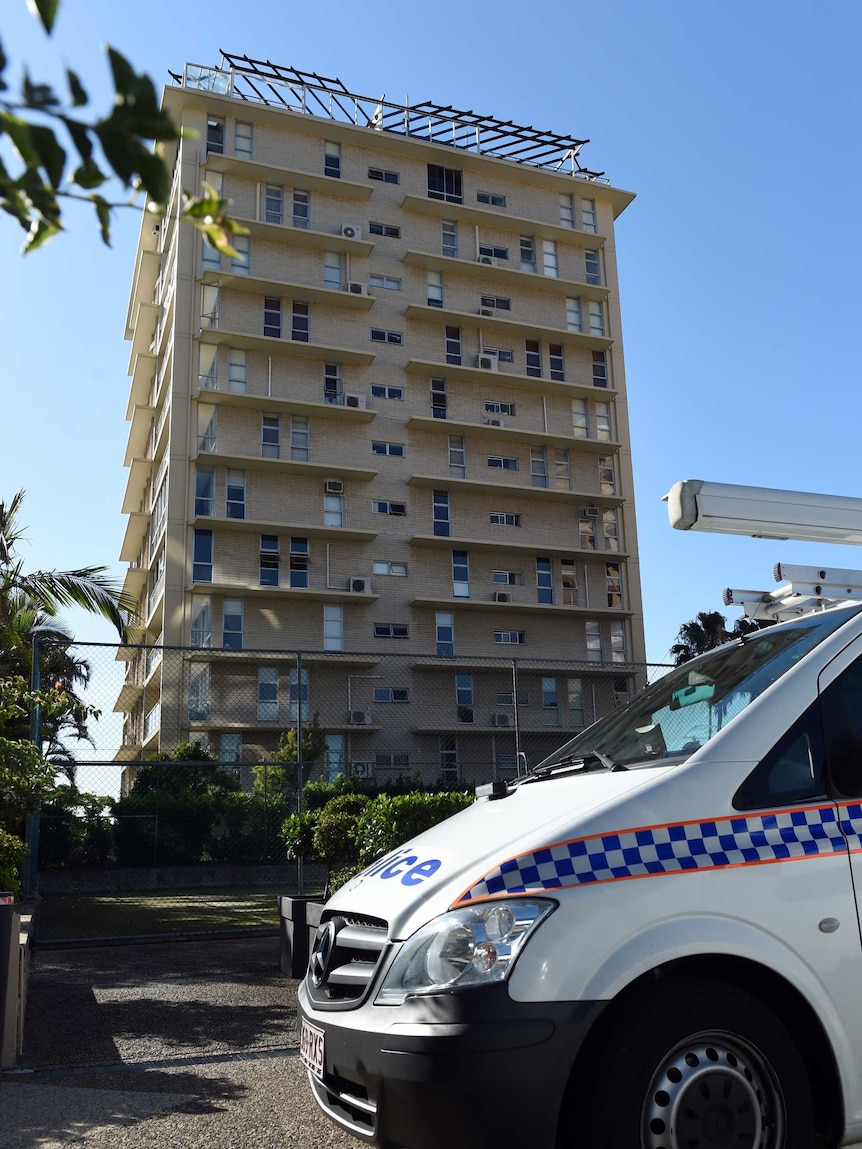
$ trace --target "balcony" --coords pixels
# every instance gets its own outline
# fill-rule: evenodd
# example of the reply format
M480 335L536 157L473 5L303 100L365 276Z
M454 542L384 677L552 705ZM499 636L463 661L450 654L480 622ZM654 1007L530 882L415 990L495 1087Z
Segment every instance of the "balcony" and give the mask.
M155 337L156 327L160 310L158 305L150 301L141 301L137 306L133 319L131 359L132 362L135 356L149 351Z
M329 192L343 198L367 201L372 193L373 185L328 177L318 173L313 173L290 167L212 153L202 159L202 165L208 169L259 181L287 185L298 188Z
M410 606L415 607L442 610L462 609L495 613L497 617L496 621L502 624L512 615L530 614L565 615L590 618L595 617L617 618L630 616L633 611L620 607L594 606L581 602L574 604L542 604L534 602L523 602L501 603L495 601L490 593L486 600L475 598L416 597L410 600ZM524 588L515 588L512 593L524 592Z
M462 312L416 304L409 304L403 314L408 318L435 323L440 329L444 324L495 331L500 330L519 339L544 339L549 341L592 350L608 350L613 344L613 339L569 331L563 328L541 325L505 318L499 313L492 318L484 317L475 312ZM491 335L487 341L493 346L495 340ZM561 311L565 311L560 300Z
M379 594L352 592L346 587L317 589L313 587L300 588L284 585L276 587L268 586L261 586L257 583L227 582L217 580L210 583L189 583L187 590L199 592L204 588L214 594L273 599L273 604L280 606L291 600L311 602L350 602L359 605L368 605L378 600ZM283 578L287 579L288 571L283 572ZM283 558L286 567L287 561L287 554Z
M577 437L572 434L564 435L538 429L525 429L510 425L515 419L504 415L505 426L494 425L484 422L475 423L413 415L408 420L408 427L423 431L462 435L497 440L507 440L524 444L539 443L601 453L615 453L622 446L618 441L600 440L590 437Z
M341 420L348 423L359 424L371 422L377 416L377 411L369 408L348 407L342 403L337 404L289 397L267 396L225 391L207 388L199 393L201 398L208 403L269 412L280 411L305 415L310 417Z
M532 554L544 554L576 557L586 560L592 559L603 562L610 562L627 559L629 552L591 549L582 548L573 543L567 544L558 541L550 543L544 540L530 541L520 538L516 541L509 541L508 537L497 540L488 539L487 535L481 537L457 536L440 536L420 534L414 534L407 539L411 546L439 548L447 550L458 549L473 551L500 552L520 552ZM601 503L600 497L596 497L596 502ZM526 533L522 529L518 535Z
M127 484L121 508L121 513L128 514L142 510L147 483L150 481L153 469L151 460L144 458L135 458L131 462Z
M481 494L494 494L498 500L504 497L533 497L564 500L569 502L576 501L584 505L593 504L608 506L620 506L624 501L622 496L547 487L537 487L503 481L501 476L510 472L497 471L501 478L496 480L480 480L468 478L455 478L449 475L412 474L407 481L409 485L422 488L445 488L475 492Z
M368 311L374 306L375 296L354 294L345 290L339 290L289 281L267 279L256 275L251 270L248 275L229 271L207 270L200 279L204 284L219 286L224 289L269 296L294 298L304 301L321 303L336 307L344 307L360 311Z
M272 240L284 240L293 247L305 245L319 249L342 252L356 256L369 256L374 248L374 241L350 238L341 235L340 231L322 231L310 228L295 227L291 224L268 223L262 220L242 217L236 217L238 222L249 229L250 235ZM357 220L345 219L344 223L355 224L361 228L362 224Z
M146 456L148 451L155 413L155 408L148 405L135 405L132 410L130 427L124 461L124 466L130 466L134 458Z
M401 260L407 265L441 271L450 276L462 277L466 274L478 278L493 280L510 285L519 291L535 290L553 294L562 302L563 295L600 301L608 297L610 291L608 287L548 276L535 272L526 272L501 260L496 266L478 262L476 257L453 257L416 250L408 250Z
M374 352L362 352L355 349L294 340L288 338L259 335L248 332L226 330L221 328L203 328L198 336L203 343L229 346L241 349L261 351L267 354L280 353L329 362L348 363L369 366L376 357Z
M420 375L427 379L431 377L444 377L448 380L459 380L473 384L480 383L486 385L491 382L506 386L529 387L538 393L562 394L572 397L589 397L598 399L617 396L617 391L612 388L602 388L586 383L558 381L524 375L500 369L494 371L467 365L455 365L435 360L410 359L404 367L408 373ZM464 360L474 362L476 355L463 355Z
M239 531L245 531L256 534L291 532L301 537L318 538L327 542L372 542L377 536L377 532L369 530L352 529L348 527L331 527L318 524L298 523L294 521L281 523L270 520L237 519L211 516L197 516L191 520L193 526L200 529L228 530L232 533Z
M313 477L335 477L365 482L371 481L379 472L375 469L370 469L347 466L334 462L316 462L292 460L288 457L278 458L232 454L216 451L200 451L192 457L196 462L213 464L252 470L275 470Z
M126 323L125 338L132 339L134 332L135 317L138 313L138 307L143 302L150 303L154 301L155 289L161 262L161 254L156 250L148 250L139 246L134 274Z
M423 196L407 194L402 200L401 207L405 212L415 212L440 218L465 220L473 224L502 230L511 229L513 236L530 235L539 240L543 238L562 241L595 248L605 243L606 237L560 224L508 214L506 208L494 208L490 206L455 204ZM608 189L596 184L590 193L597 198Z
M123 593L128 595L138 601L146 585L148 573L148 568L132 564L125 572L123 587Z
M129 517L119 555L119 560L133 562L139 559L149 522L150 516L148 512L141 512L136 510L129 513Z

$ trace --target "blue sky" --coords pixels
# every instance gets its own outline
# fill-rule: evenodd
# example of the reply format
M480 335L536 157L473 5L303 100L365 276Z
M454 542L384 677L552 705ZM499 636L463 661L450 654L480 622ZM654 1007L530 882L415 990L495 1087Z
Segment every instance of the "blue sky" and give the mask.
M768 586L775 561L862 566L855 549L679 533L670 530L661 497L675 480L689 477L861 495L856 456L861 412L854 335L859 304L860 212L854 205L862 173L857 128L862 116L858 71L862 8L856 1L825 0L813 7L794 0L732 0L720 6L680 0L466 4L442 0L432 7L399 3L279 5L252 0L195 5L156 0L137 6L109 0L64 0L52 43L47 41L21 0L4 0L0 31L13 76L25 61L35 79L60 80L64 63L76 68L101 109L110 97L102 43L110 42L160 83L187 61L216 64L220 48L341 78L352 91L395 99L430 100L589 139L583 162L639 196L618 222L617 237L648 651L651 660L663 660L680 624L700 610L720 609L723 586ZM68 214L69 233L26 259L16 255L22 234L7 216L0 218L0 329L4 361L0 426L0 495L26 487L27 565L58 569L103 562L123 577L117 555L122 541L128 345L122 337L138 220L135 212L117 213L112 250L103 248L88 210ZM111 641L108 625L71 612L68 619L80 640Z

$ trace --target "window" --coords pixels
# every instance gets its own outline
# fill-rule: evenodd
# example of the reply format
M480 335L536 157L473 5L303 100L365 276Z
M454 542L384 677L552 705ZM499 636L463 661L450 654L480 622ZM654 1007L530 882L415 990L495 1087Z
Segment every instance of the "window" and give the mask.
M551 559L549 557L537 556L536 563L537 601L542 604L553 604L553 575Z
M342 257L339 252L326 251L324 254L324 286L330 290L341 291L343 287L343 277Z
M200 344L198 358L198 385L200 390L218 390L218 347L210 344Z
M378 575L402 577L406 577L408 573L408 564L401 562L394 562L386 560L374 560L372 564L372 573Z
M215 452L217 443L217 408L209 404L197 403L197 446L199 452Z
M213 582L213 534L212 530L195 529L193 540L193 562L192 579L196 582Z
M439 271L429 270L426 274L426 297L427 305L442 308L444 299L443 292L443 273Z
M291 336L292 340L305 342L309 342L310 320L310 309L308 304L303 302L292 301L292 313Z
M560 223L565 227L575 228L575 219L574 196L568 193L559 193L559 211Z
M541 681L543 710L542 715L542 721L544 726L559 726L561 721L558 690L556 677L543 677Z
M469 674L455 674L456 707L456 721L460 724L472 724L474 720L474 695L473 676Z
M521 515L518 513L502 512L491 512L489 518L491 524L512 527L521 527Z
M410 701L409 694L409 689L389 687L375 687L373 693L373 701L376 703L407 703Z
M492 468L500 469L504 470L515 471L519 469L519 460L515 457L495 456L487 457L487 465Z
M589 301L589 331L591 335L604 337L606 333L605 329L604 312L604 307L602 301Z
M389 769L405 769L409 767L409 754L405 753L378 752L375 757L375 767Z
M449 435L448 440L448 460L449 472L453 477L466 478L466 452L464 436L456 435Z
M550 277L558 277L558 265L557 244L555 240L542 240L543 268L544 275Z
M203 175L203 182L209 185L212 190L219 198L223 198L224 192L224 177L222 172L211 169L205 169Z
M225 513L226 517L234 519L244 519L246 508L246 476L244 470L227 469L226 478L226 492Z
M496 692L496 704L503 705L511 706L515 705L515 694L511 691ZM517 706L522 707L529 705L529 692L519 690L517 693Z
M486 204L497 207L506 207L506 196L502 194L482 191L478 191L476 198L478 203Z
M219 272L221 267L221 255L215 248L210 245L205 236L201 236L201 274L203 275L208 271Z
M566 320L567 330L571 332L582 332L582 315L581 302L579 298L571 297L566 297Z
M212 284L203 284L201 291L201 329L212 330L219 329L219 286Z
M262 415L261 434L261 456L267 458L279 458L281 443L281 421L279 415Z
M308 716L309 684L309 673L307 669L303 668L300 674L297 668L290 668L289 673L289 690L288 721L296 723Z
M563 605L578 605L577 584L577 579L574 559L570 558L563 558L561 561L561 579L562 599Z
M274 297L264 297L263 332L264 336L280 338L282 333L282 302L280 298Z
M555 448L554 453L554 489L571 490L571 465L569 451L565 448Z
M398 172L385 170L376 168L368 168L368 179L394 184L400 183L400 176Z
M513 417L516 415L516 404L511 402L485 401L484 406L484 411L489 414L501 415L505 415Z
M524 644L526 640L524 631L498 631L494 633L494 639L495 643L504 644L510 644L517 645Z
M224 118L207 116L206 150L207 154L224 154L225 129L225 123Z
M222 645L224 649L242 650L243 644L243 603L241 599L224 599L223 606L223 640Z
M442 238L442 254L451 258L458 258L459 254L458 227L457 221L449 220L441 220Z
M291 422L290 456L292 460L307 461L309 457L310 434L308 417L292 415Z
M188 702L188 716L190 722L206 721L209 717L211 704L211 667L209 663L193 665L190 671Z
M253 124L246 122L236 121L235 126L235 135L234 152L235 156L246 159L251 159L253 152ZM232 242L236 237L232 236Z
M374 454L392 456L403 457L405 453L405 444L380 441L372 441L371 447Z
M460 170L447 168L433 164L427 164L427 193L429 198L456 203L463 203L462 184L462 174Z
M218 758L221 763L240 763L242 754L242 737L240 733L228 732L224 732L219 737L219 745Z
M449 491L445 490L434 490L432 496L433 534L436 536L447 537L451 534Z
M572 400L573 435L577 438L587 438L589 434L588 417L588 405L585 399L578 398Z
M469 598L469 557L467 551L452 551L453 598Z
M403 400L404 396L404 388L397 386L391 386L376 384L372 384L370 389L372 397L399 400Z
M537 263L536 244L534 237L525 236L521 236L519 241L520 245L520 270L527 272L535 272Z
M343 606L339 603L324 603L323 610L323 645L325 651L343 651Z
M237 253L237 256L231 257L230 269L233 274L248 275L250 266L250 237L246 235L233 235L231 238L231 244Z
M566 682L567 700L569 715L569 721L572 726L579 727L586 725L585 716L582 680L579 678L568 678Z
M308 569L309 565L309 548L308 539L304 537L291 537L289 557L289 584L291 588L300 589L308 588L309 583Z
M381 329L371 329L371 340L374 341L395 344L402 344L403 340L403 336L401 332L393 331L389 331Z
M343 508L344 499L343 494L334 494L324 493L324 526L335 527L339 527L343 526L344 513Z
M369 229L371 234L391 238L399 238L401 234L400 227L393 225L389 225L379 222L370 222Z
M613 456L600 456L598 460L598 464L600 487L602 494L616 494L615 472Z
M542 377L542 367L541 344L539 340L525 340L526 358L526 375L532 377Z
M565 367L563 346L560 344L548 344L550 377L552 380L565 381Z
M462 361L462 352L461 331L460 327L447 325L445 328L445 359L447 363L455 365L461 365Z
M341 143L332 141L325 141L324 150L324 175L334 178L341 178L342 159L341 154Z
M547 454L544 446L531 446L530 450L531 466L531 486L539 488L548 488L548 480Z
M247 352L241 349L229 348L228 373L228 391L234 393L247 393L248 379L248 367Z
M611 608L615 608L622 607L623 603L622 596L622 580L620 563L605 563L605 575L607 599L607 605Z
M458 758L457 741L456 736L441 736L439 742L440 766L440 780L448 784L453 784L459 781L460 774Z
M380 500L372 500L372 512L396 516L402 516L406 514L406 504L402 502L396 502Z
M581 510L579 518L579 546L581 550L595 551L597 544L597 523L596 518L588 513L589 508Z
M523 572L510 571L506 570L492 570L492 583L506 585L523 585L524 581L524 577Z
M592 382L595 387L608 388L608 372L606 356L606 352L602 351L592 351Z
M594 404L595 412L595 430L596 438L601 441L610 441L612 438L611 411L610 404L606 402L598 402Z
M212 610L210 597L192 596L190 644L195 648L212 648Z
M282 224L284 212L284 188L278 185L269 184L265 185L264 205L264 219L266 223Z
M478 255L501 260L508 260L509 256L509 248L485 243L480 243L478 247Z
M343 388L342 369L340 364L324 363L324 402L332 404L340 404L342 400Z
M214 510L215 474L212 468L197 466L195 470L195 495L194 512L196 516L213 516Z
M620 540L618 514L616 508L602 510L602 521L604 541L604 550L618 553L620 549Z
M511 310L511 299L507 297L501 297L490 295L482 295L480 299L481 307L502 310Z
M259 565L259 581L261 586L279 587L279 538L275 535L260 535Z
M611 662L618 663L624 663L627 659L627 655L625 625L623 621L613 621L609 624L611 657Z
M436 654L441 657L454 657L454 617L452 612L438 611L435 614L436 640Z
M292 199L292 218L294 227L307 230L310 226L310 192L303 190L294 189Z
M257 714L258 720L274 722L278 720L278 668L273 666L259 666L258 671L258 697Z
M584 254L585 266L585 280L588 285L602 285L601 273L599 257L599 252L596 250L585 250Z
M402 291L402 278L377 274L370 274L368 280L369 286L373 288Z
M380 638L390 638L405 639L409 638L409 624L377 623L374 626L374 636Z
M514 363L514 351L506 349L492 348L483 346L483 354L489 354L496 355L500 363Z
M581 227L584 232L597 233L597 220L595 200L589 199L583 199L581 202Z
M447 419L447 407L446 384L445 379L437 378L432 378L430 382L431 397L430 400L432 417L443 419Z
M599 662L603 661L603 651L602 642L601 625L598 620L586 620L585 626L586 660L590 662Z

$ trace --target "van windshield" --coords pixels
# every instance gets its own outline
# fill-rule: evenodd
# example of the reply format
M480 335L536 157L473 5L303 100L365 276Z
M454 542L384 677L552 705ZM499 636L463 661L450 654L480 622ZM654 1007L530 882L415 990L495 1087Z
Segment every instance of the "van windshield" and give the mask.
M621 767L631 764L660 764L671 758L682 760L705 744L747 706L826 637L860 611L859 605L826 611L789 623L758 631L674 669L623 706L588 728L534 768L545 770L564 759L573 763L603 761Z

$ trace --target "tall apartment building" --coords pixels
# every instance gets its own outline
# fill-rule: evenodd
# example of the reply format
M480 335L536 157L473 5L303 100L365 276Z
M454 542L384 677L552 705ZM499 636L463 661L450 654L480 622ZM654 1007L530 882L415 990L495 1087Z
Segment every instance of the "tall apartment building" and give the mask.
M131 341L126 539L127 589L139 599L145 651L132 651L117 708L125 713L124 758L133 760L189 737L203 737L224 760L258 761L273 750L279 731L318 712L330 762L481 776L511 772L516 750L534 759L631 690L645 660L613 222L634 197L580 166L584 141L434 105L400 105L352 95L339 81L228 55L218 70L188 65L165 91L164 103L188 135L163 150L175 173L170 208L161 222L144 214L125 333ZM235 239L236 258L222 257L176 219L180 189L198 190L204 181L224 195L249 233ZM490 660L514 655L517 673Z

